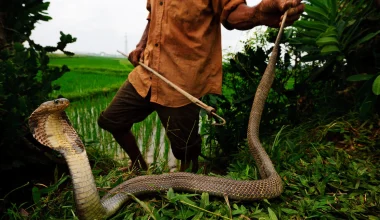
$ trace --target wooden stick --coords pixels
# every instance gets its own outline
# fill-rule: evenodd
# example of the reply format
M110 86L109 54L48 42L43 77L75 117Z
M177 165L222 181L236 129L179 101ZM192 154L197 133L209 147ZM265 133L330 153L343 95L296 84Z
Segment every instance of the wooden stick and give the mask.
M215 113L215 109L213 107L209 106L195 97L190 94L179 87L173 83L156 71L148 66L141 62L139 62L139 66L140 65L146 69L165 82L176 90L187 98L193 103L197 105L205 110L210 114L221 120L221 123L213 123L213 125L225 125L226 123L225 119ZM127 55L118 50L116 51L126 57L128 57Z

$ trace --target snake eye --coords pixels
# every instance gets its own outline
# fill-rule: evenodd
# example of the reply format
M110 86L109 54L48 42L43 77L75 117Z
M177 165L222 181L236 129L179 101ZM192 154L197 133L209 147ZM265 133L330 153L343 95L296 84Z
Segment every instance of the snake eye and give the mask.
M58 104L59 102L58 98L57 100L56 98L54 101L55 104Z

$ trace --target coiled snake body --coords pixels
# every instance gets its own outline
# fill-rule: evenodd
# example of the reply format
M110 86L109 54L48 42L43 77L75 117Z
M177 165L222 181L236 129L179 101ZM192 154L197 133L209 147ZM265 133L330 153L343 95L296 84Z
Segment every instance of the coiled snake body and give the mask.
M84 146L68 119L64 110L69 105L69 101L63 98L45 102L38 107L31 115L29 119L29 126L32 133L36 140L45 145L60 152L66 160L71 174L77 210L77 214L80 219L101 219L109 217L117 211L123 203L129 199L128 194L138 195L163 191L170 189L193 192L207 192L212 195L219 196L227 196L231 199L242 200L254 200L277 197L282 193L283 189L281 178L277 173L269 157L262 146L259 139L259 126L264 105L274 78L275 66L278 54L279 43L283 30L284 25L282 24L266 70L257 89L250 114L249 123L247 133L248 143L250 151L255 160L262 178L261 180L249 180L241 181L218 177L213 177L180 172L157 175L140 176L126 181L113 189L101 199L98 195L94 179ZM287 17L285 12L283 23Z

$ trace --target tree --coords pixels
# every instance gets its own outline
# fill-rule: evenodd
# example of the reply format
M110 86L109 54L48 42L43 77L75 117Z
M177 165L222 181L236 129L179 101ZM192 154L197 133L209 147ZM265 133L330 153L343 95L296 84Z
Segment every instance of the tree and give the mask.
M69 70L66 66L52 68L48 66L49 62L49 58L48 54L59 50L68 55L72 55L72 53L65 50L66 45L77 40L70 35L67 35L61 32L60 40L56 46L41 46L30 39L31 33L38 21L47 21L51 20L46 11L49 6L49 2L44 2L41 0L0 0L0 125L0 175L4 176L6 172L14 172L20 168L31 168L33 164L49 163L50 159L43 154L45 148L37 144L31 136L27 124L27 119L33 110L43 102L49 100L49 94L54 89L59 89L52 86L52 82L60 77ZM0 187L0 195L6 192L6 187ZM8 178L7 183L12 182ZM16 187L10 183L12 187Z
M380 94L380 65L378 61L380 57L380 34L379 27L380 15L379 11L380 7L380 1L330 0L323 1L315 0L308 0L306 5L304 17L293 25L297 28L297 36L290 41L297 49L305 54L300 60L304 62L312 62L316 64L313 72L301 83L310 85L319 82L330 82L335 93L337 87L340 91L340 94L353 94L353 91L358 91L353 96L353 100L350 104L358 106L362 117L370 116L373 112L377 99L376 95ZM353 82L366 81L365 83L351 83ZM379 80L375 81L377 77Z

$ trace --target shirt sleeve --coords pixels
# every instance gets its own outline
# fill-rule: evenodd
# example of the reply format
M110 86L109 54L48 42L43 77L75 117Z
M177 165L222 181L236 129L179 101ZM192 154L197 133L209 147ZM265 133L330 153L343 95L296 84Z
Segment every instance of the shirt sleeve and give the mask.
M147 19L148 20L150 21L151 17L151 4L150 0L147 0L147 4L146 8L149 12Z
M227 19L231 12L233 12L237 7L239 5L243 3L247 4L246 3L246 0L213 0L214 13L215 12L219 17L220 15L220 21L225 28L229 30L233 29L227 21Z

